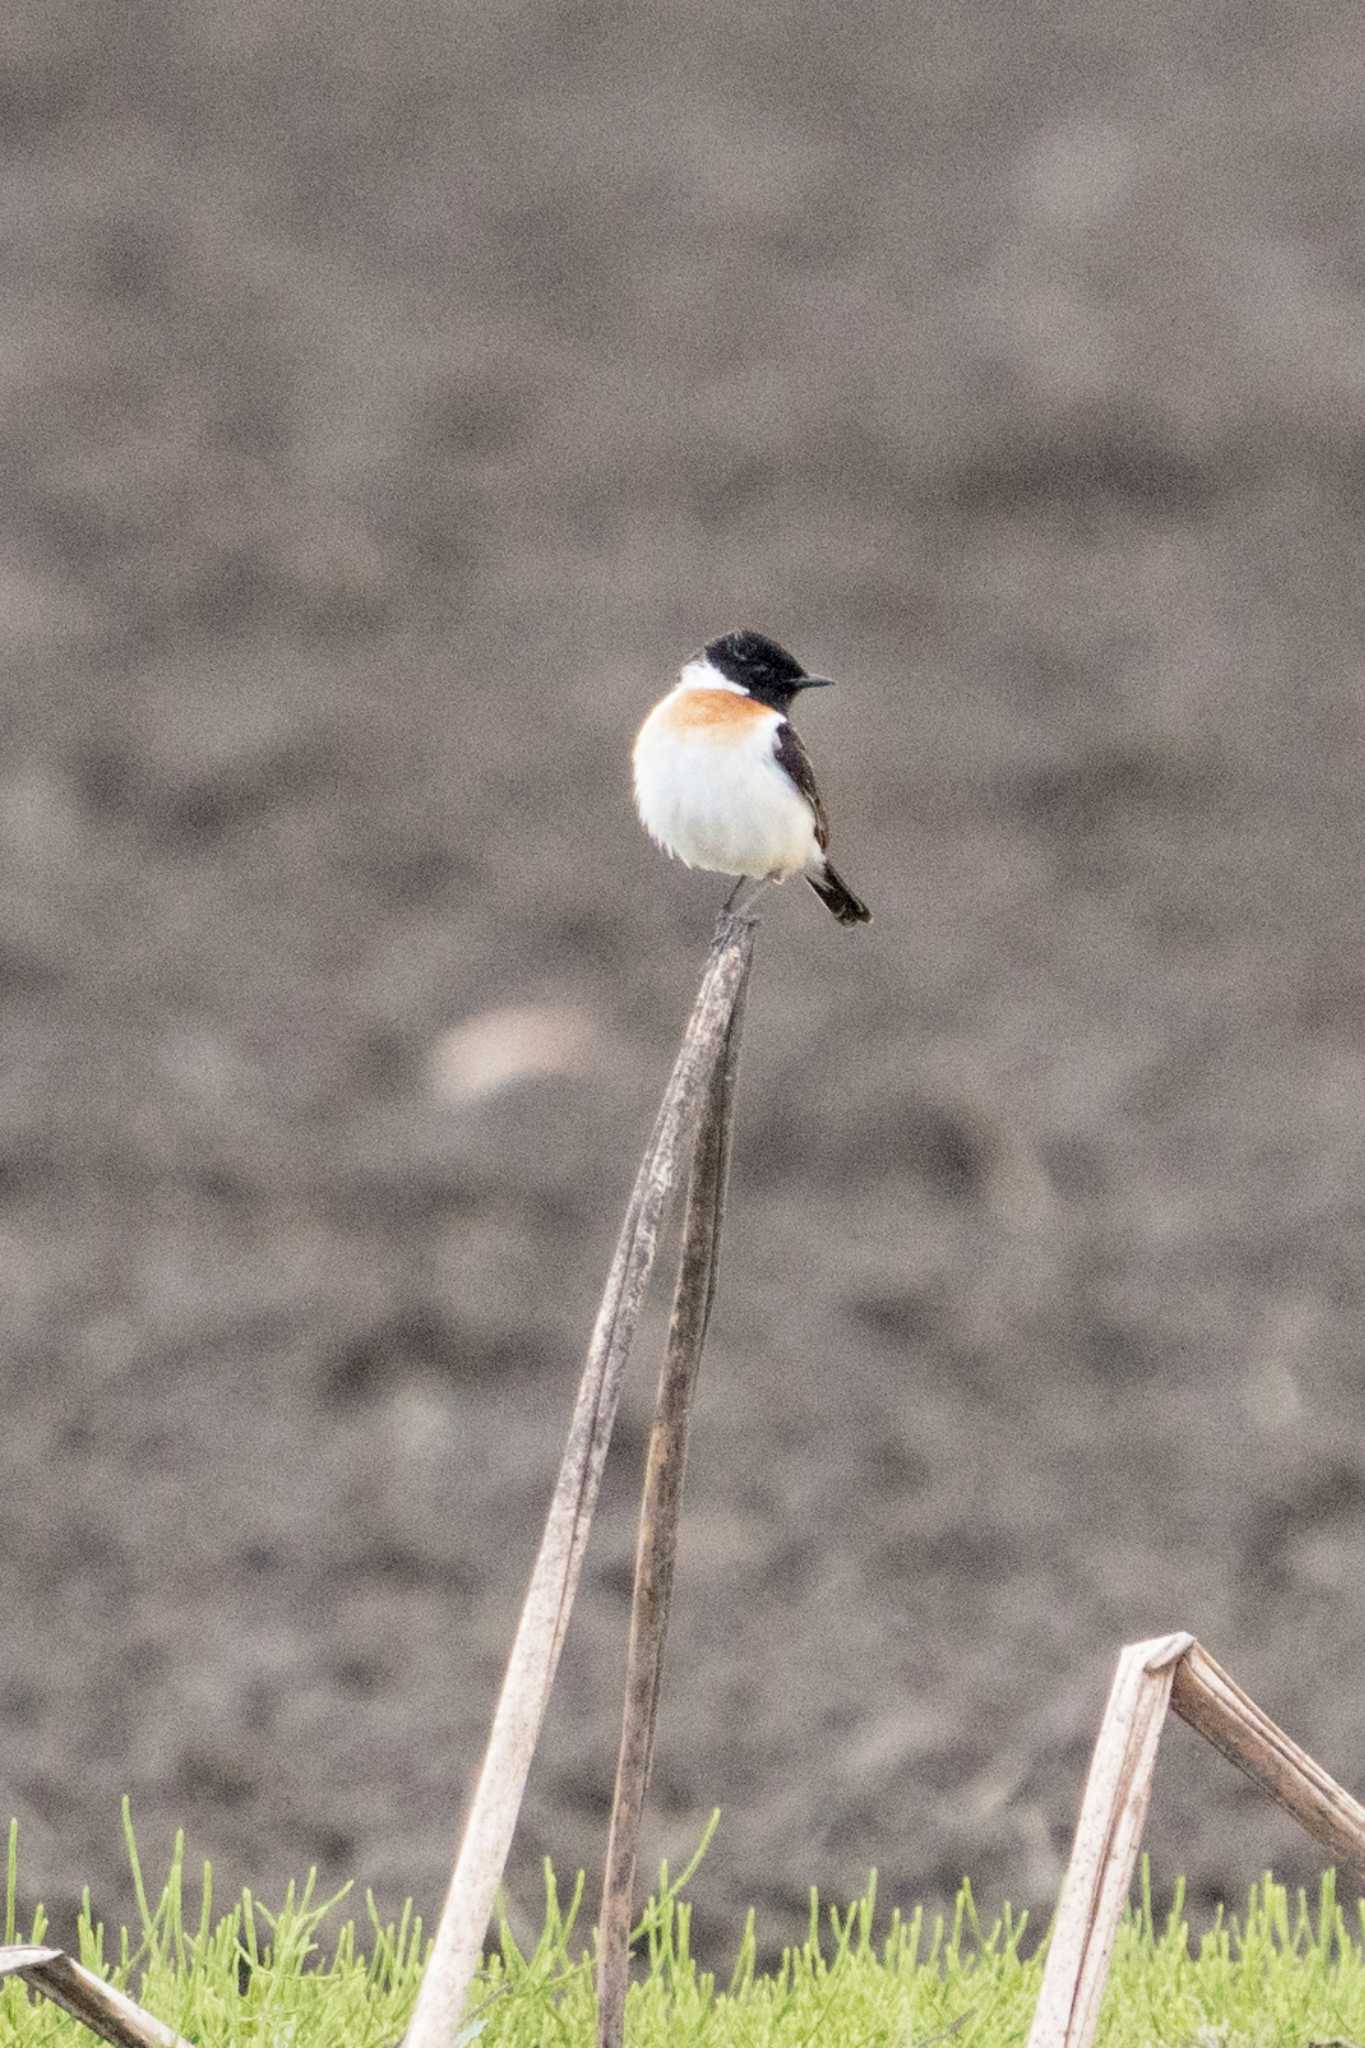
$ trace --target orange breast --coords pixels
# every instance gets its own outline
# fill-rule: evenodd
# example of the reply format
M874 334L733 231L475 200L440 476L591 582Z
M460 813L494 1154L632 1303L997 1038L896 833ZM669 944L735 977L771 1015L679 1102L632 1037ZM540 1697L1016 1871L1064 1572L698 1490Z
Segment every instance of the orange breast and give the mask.
M708 729L720 735L729 730L737 736L771 715L770 709L753 699L731 691L687 689L675 698L668 708L663 720L672 731L681 732Z

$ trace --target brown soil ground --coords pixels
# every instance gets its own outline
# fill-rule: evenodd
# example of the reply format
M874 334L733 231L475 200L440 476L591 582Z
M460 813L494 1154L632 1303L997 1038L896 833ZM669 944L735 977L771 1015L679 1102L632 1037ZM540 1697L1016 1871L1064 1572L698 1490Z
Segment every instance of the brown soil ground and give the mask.
M695 981L720 886L664 864L632 821L625 768L631 727L693 645L729 625L763 625L844 683L806 711L844 868L877 911L870 931L842 932L801 888L767 914L749 1023L726 1271L700 1398L648 1858L683 1856L716 1803L724 1823L696 1889L699 1946L722 1962L752 1901L766 1948L802 1925L808 1884L844 1897L879 1865L887 1900L943 1899L969 1870L985 1903L1048 1907L1109 1669L1121 1641L1184 1624L1348 1783L1362 1777L1365 1217L1363 24L1354 5L1014 4L597 4L11 0L1 38L3 492L0 507L0 1221L6 1312L0 1547L0 1804L21 1816L26 1894L126 1909L116 1801L127 1790L153 1866L173 1834L268 1899L309 1864L434 1909L495 1690L622 1203ZM540 1857L597 1865L614 1749L634 1502L660 1319L636 1369L513 1873L518 1914L534 1913ZM1266 1863L1305 1877L1316 1854L1217 1758L1173 1732L1151 1828L1158 1877L1235 1898Z

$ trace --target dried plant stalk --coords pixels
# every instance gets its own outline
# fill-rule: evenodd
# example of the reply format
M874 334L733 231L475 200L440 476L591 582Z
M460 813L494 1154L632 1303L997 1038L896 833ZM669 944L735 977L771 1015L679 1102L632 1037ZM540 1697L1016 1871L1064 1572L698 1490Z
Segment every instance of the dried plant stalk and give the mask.
M641 1507L627 1662L625 1700L598 1930L597 1987L599 2048L621 2048L629 1973L629 1948L642 1816L650 1778L687 1454L691 1405L716 1289L731 1145L733 1099L738 1066L746 982L740 982L722 1056L715 1069L696 1137L676 1289L647 1460Z
M189 2043L126 1996L82 1966L63 1950L35 1944L0 1947L0 1977L16 1974L98 2036L122 2048L191 2048Z
M722 912L689 1024L634 1186L587 1355L569 1434L457 1858L404 2048L450 2048L481 1955L572 1606L623 1379L665 1213L727 1039L736 1003L752 957L754 921Z
M1261 1711L1199 1643L1194 1642L1176 1668L1171 1700L1174 1710L1285 1809L1341 1863L1365 1879L1365 1809Z
M1291 1814L1341 1862L1365 1878L1365 1809L1267 1716L1193 1637L1182 1633L1129 1646L1122 1652L1094 1752L1071 1857L1059 1900L1040 1995L1026 2048L1087 2048L1094 2036L1113 1941L1126 1901L1149 1799L1159 1737L1169 1706Z
M1087 2048L1093 2039L1114 1940L1127 1900L1149 1802L1158 1744L1170 1700L1176 1666L1194 1641L1184 1632L1129 1645L1121 1652L1092 1758L1071 1855L1058 1902L1039 1999L1026 2048Z

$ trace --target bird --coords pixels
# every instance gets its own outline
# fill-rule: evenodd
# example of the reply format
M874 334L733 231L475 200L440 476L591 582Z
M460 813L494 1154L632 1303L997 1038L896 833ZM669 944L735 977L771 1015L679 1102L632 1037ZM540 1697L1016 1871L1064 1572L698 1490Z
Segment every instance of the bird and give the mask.
M832 678L809 674L790 652L760 631L738 630L714 638L682 665L677 683L646 716L633 747L633 779L636 807L645 830L662 849L688 866L740 877L726 908L735 908L746 880L782 882L799 871L842 925L869 923L871 912L846 884L828 859L829 824L808 755L787 714L800 691L830 686Z

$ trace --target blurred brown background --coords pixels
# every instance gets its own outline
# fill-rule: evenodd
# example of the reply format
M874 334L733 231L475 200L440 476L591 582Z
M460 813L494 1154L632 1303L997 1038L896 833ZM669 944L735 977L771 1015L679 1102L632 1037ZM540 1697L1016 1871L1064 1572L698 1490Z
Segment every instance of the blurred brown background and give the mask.
M632 727L700 639L741 623L768 629L844 684L805 712L843 867L878 921L847 934L799 887L768 910L750 1016L729 1243L696 1433L648 1858L683 1856L718 1803L722 1831L696 1886L699 1945L723 1964L752 1901L767 1949L804 1923L806 1887L941 1900L969 1870L986 1905L1049 1906L1110 1664L1123 1639L1189 1625L1330 1769L1362 1782L1365 1454L1360 1419L1365 1123L1363 524L1365 517L1365 26L1354 4L679 4L10 0L0 32L4 234L0 1070L5 1482L0 1490L0 1806L20 1814L25 1896L127 1909L116 1799L127 1789L153 1866L174 1830L268 1900L310 1863L434 1910L495 1693L603 1271L724 885L666 865L634 825L626 780ZM636 1488L660 1314L634 1378L512 1878L523 1925L535 1914L540 1856L597 1866L614 1752ZM1224 1765L1174 1731L1152 1820L1159 1879L1236 1897L1266 1862L1302 1878L1316 1854Z

